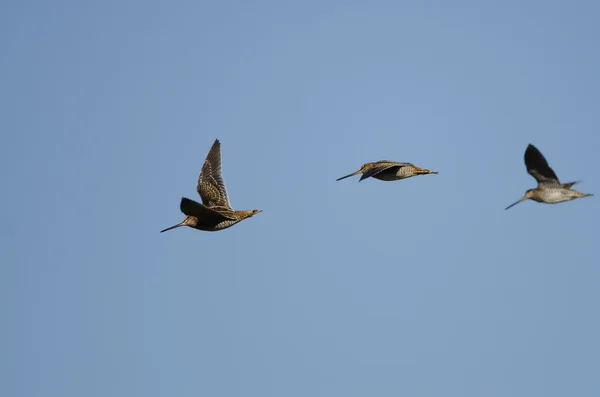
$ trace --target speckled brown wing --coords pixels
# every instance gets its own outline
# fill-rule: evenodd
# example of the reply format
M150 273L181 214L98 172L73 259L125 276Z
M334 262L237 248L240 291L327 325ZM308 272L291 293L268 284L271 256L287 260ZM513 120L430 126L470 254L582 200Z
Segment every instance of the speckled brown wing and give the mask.
M200 174L198 179L197 190L201 198L204 205L210 207L221 207L231 209L231 205L228 198L225 184L222 175L220 143L218 139L216 139L205 160Z
M361 181L366 178L374 176L380 173L395 167L398 168L403 167L409 165L408 163L403 163L384 160L373 163L371 163L371 167L364 172L359 180Z
M537 180L538 184L559 184L559 180L557 176L550 166L545 158L537 148L530 143L525 151L524 160L527 170L527 172Z

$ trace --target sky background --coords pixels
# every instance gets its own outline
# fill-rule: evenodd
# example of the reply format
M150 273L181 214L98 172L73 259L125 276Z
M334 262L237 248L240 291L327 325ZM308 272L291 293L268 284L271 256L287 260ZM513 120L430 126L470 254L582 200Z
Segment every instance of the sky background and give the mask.
M2 176L0 250L0 395L10 397L204 396L217 397L369 397L376 396L445 397L596 397L600 395L600 269L599 240L600 56L598 50L600 3L593 1L162 1L22 1L4 1L0 7L0 172ZM223 175L235 209L260 209L264 212L216 234L184 228L162 234L158 231L184 219L178 207L182 196L198 199L195 187L200 168L215 138L222 140ZM526 173L522 154L530 142L541 150L562 181L584 180L578 189L598 196L556 205L527 202L503 211L537 183ZM357 170L361 163L385 159L412 162L440 173L396 182L336 178Z

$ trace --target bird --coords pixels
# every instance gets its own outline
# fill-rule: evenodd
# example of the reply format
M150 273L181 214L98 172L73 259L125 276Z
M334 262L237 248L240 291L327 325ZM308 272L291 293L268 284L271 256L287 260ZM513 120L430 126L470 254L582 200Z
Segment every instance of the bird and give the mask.
M235 210L231 207L222 175L220 141L216 139L206 157L199 176L197 184L197 191L200 196L202 203L197 202L185 197L181 198L180 207L181 212L186 215L185 219L180 223L160 231L162 233L182 226L186 226L205 231L219 231L230 227L262 211L257 209L251 210Z
M580 192L570 188L581 181L565 183L560 183L558 178L553 170L549 165L547 161L540 151L534 145L529 144L524 155L524 160L528 173L535 178L538 183L537 188L527 190L524 196L519 200L505 208L505 211L515 205L528 199L543 203L554 204L583 197L593 196L593 194L585 193Z
M367 163L363 164L358 171L347 175L337 179L337 181L362 173L362 175L359 181L371 177L384 181L392 181L404 179L423 174L438 174L438 172L433 171L415 166L411 163L390 161L391 160L379 160L381 161Z
M251 210L228 210L224 208L215 207L211 208L188 198L182 197L180 205L180 209L186 216L184 220L180 223L162 230L160 232L165 232L183 226L188 226L199 230L208 231L219 231L230 227L249 217L263 211L257 209Z

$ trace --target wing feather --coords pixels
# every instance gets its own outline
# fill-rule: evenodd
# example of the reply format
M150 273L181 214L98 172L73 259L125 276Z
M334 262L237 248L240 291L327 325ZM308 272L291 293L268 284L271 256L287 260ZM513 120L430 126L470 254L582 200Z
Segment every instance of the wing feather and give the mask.
M404 163L387 161L377 161L379 162L372 163L371 167L363 173L360 179L361 180L374 176L380 173L395 167L400 168L409 165L408 163Z
M537 148L530 143L525 151L524 160L528 173L535 178L538 184L559 184L559 180L557 176L550 166L545 158Z
M231 209L231 205L229 201L225 184L222 174L220 140L216 139L205 160L200 174L198 179L197 190L201 198L204 205L210 207L216 206Z
M186 215L190 216L194 216L200 219L207 221L211 221L216 223L222 221L230 219L235 219L237 218L233 215L233 211L227 209L221 208L217 209L209 208L202 204L190 199L183 197L180 204L180 210Z

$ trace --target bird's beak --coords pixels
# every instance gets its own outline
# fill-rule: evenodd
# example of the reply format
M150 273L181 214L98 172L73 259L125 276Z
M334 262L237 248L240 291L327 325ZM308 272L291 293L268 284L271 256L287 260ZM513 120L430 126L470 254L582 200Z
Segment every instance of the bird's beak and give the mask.
M180 223L165 229L160 231L160 233L168 231L185 225L185 222L181 222L183 223Z
M362 168L361 170L355 172L344 176L337 179L335 180L338 181L339 181L347 178L358 174L362 172Z
M505 210L507 210L512 207L519 203L524 201L528 199L527 198L525 195L524 197L512 204L505 208Z

